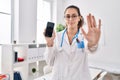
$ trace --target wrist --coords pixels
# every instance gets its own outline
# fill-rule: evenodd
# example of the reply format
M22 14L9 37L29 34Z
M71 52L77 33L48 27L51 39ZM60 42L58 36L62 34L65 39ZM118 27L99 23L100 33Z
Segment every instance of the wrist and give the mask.
M96 51L98 47L98 44L94 44L94 46L92 43L92 45L88 43L88 49L92 52Z
M53 43L47 43L47 47L53 47Z
M96 45L96 44L89 43L86 45L90 48Z

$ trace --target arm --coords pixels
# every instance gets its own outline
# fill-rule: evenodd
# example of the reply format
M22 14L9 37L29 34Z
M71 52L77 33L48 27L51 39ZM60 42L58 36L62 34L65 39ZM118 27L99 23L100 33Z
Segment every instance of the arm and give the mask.
M46 62L48 65L53 66L54 65L55 55L56 57L55 47L46 47L45 53L44 54Z
M44 54L45 58L46 61L48 65L53 66L56 54L54 53L56 53L55 50L55 43L54 45L55 41L54 43L55 36L55 32L53 31L52 37L45 37L46 42L46 46L47 46Z

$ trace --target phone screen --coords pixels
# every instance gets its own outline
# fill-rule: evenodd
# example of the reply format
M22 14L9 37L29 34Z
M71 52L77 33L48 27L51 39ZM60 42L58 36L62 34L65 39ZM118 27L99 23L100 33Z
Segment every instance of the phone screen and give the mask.
M47 25L45 33L46 38L47 37L52 37L52 35L54 27L54 23L52 22L48 22Z

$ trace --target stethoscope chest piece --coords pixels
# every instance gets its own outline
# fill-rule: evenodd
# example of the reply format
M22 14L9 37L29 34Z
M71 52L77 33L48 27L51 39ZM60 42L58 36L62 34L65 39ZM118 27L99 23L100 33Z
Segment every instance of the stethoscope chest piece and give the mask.
M81 42L77 42L77 46L78 48L82 48L83 50L84 46L85 48L84 41L79 41Z

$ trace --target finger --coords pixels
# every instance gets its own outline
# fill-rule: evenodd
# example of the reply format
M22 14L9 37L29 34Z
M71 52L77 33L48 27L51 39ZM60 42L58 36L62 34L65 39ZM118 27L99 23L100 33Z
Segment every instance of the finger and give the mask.
M87 35L83 28L81 28L82 33L86 39Z
M56 35L55 36L55 31L53 31L52 36L54 39Z
M55 32L54 29L52 35L55 36Z
M94 33L95 32L95 28L93 27L94 28L90 28L89 32Z
M43 34L45 36L46 29L44 29Z
M96 21L94 16L92 16L93 22L93 27L96 27Z
M94 24L93 26L93 17L90 13L89 15L90 23L91 26L89 27L93 28Z
M92 30L92 32L96 34L97 32L97 28L93 27Z
M45 32L43 32L44 37L45 36Z
M101 29L101 19L99 19L99 23L98 28Z
M87 16L87 19L88 29L92 28L91 27L91 25L90 14Z

